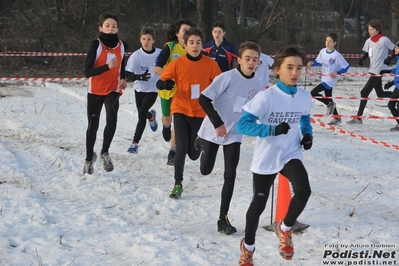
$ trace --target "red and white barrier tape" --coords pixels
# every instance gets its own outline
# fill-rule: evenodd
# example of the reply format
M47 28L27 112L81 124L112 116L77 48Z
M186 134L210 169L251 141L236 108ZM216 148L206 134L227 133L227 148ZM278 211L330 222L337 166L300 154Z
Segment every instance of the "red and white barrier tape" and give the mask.
M67 53L47 52L15 52L9 53L0 52L0 57L25 57L38 56L36 57L45 56L49 57L52 56L85 56L88 54L84 53ZM133 54L131 53L133 52L128 52L124 54L127 55Z
M374 115L366 116L348 115L333 115L317 114L313 114L312 117L322 118L323 117L341 118L349 118L366 119L384 119L399 120L399 117L391 116L378 116Z
M88 78L16 78L7 77L3 78L0 78L0 81L12 81L10 82L17 81L77 81L88 80Z
M340 74L336 77L344 76L355 77L357 76L362 77L367 77L371 76L376 77L390 76L392 77L399 76L392 73L382 74L377 75L368 73L363 73L350 72L346 73ZM330 75L323 74L320 72L306 72L306 75L311 76L328 76Z
M358 134L352 133L354 132L349 132L331 125L328 125L320 121L317 121L318 125L322 127L327 128L333 131L335 131L342 134L351 136L352 137L361 139L361 140L370 142L375 144L385 146L383 147L393 148L397 150L399 150L399 145L391 144L388 143L383 141L379 141L373 138L369 138ZM311 117L311 122L315 124L317 122L312 118Z
M50 52L39 52L19 51L7 51L6 46L3 50L7 52L0 52L0 56L86 56L86 53L70 53ZM364 54L342 54L344 58L362 58ZM317 58L317 54L309 54L305 56L307 57L305 58ZM131 52L129 52L125 54L131 54ZM272 57L275 55L269 55Z
M88 54L82 53L62 53L44 52L23 52L21 53L0 53L0 56L9 57L22 57L39 56L85 56Z
M312 98L317 99L331 99L348 100L372 100L381 101L386 100L395 101L399 101L399 98L378 98L360 97L352 96L348 97L338 96L331 97L323 96L312 96Z

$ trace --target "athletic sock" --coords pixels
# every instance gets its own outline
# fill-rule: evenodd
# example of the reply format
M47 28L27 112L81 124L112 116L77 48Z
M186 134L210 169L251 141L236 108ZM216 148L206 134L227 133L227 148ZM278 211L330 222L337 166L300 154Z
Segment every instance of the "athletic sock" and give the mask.
M252 252L254 252L255 248L255 244L249 245L244 242L244 247L245 247L247 251Z
M290 231L292 228L293 227L287 226L284 224L284 220L281 224L280 229L284 232Z

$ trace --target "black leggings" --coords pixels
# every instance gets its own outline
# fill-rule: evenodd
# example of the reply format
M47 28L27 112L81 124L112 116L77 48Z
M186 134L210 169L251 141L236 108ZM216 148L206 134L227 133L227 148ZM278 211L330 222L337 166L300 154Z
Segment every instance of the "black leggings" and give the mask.
M139 92L135 91L135 95L136 105L138 112L138 123L137 123L135 132L133 140L135 143L139 143L140 140L145 129L146 123L146 119L151 119L152 115L149 111L155 102L157 98L158 94L155 92L145 93L147 92Z
M221 194L220 219L221 218L228 214L230 204L233 194L236 176L236 169L239 162L240 154L240 147L241 143L235 142L227 145L223 145L224 165L224 182ZM211 173L214 167L215 162L219 147L219 145L209 141L203 140L203 152L201 153L200 166L200 170L202 175L207 175Z
M176 151L174 165L174 169L175 171L174 176L175 180L175 184L181 184L183 180L183 176L186 154L193 161L198 159L200 155L200 151L199 151L194 148L194 142L197 136L197 133L202 123L203 118L195 117L189 117L183 114L175 113L173 116L173 120L175 133L176 147Z
M280 172L283 175L289 180L293 188L294 195L290 203L288 211L285 218L283 220L285 225L289 226L293 226L297 219L304 209L310 196L311 192L307 171L301 161L297 159L291 159ZM245 241L246 244L251 245L255 243L255 237L259 222L259 218L265 208L269 195L270 189L273 184L276 174L262 175L254 173L253 176L253 198L247 211L246 216Z
M102 147L101 154L108 151L116 130L117 122L117 115L119 107L119 100L120 94L116 92L112 92L105 96L96 95L88 93L87 104L87 109L88 127L86 131L86 159L90 160L93 156L94 151L93 151L96 139L97 132L99 125L99 121L102 108L103 104L105 105L106 115L106 125L104 129L103 138L103 143Z
M313 96L324 96L322 95L319 93L323 91L324 91L324 95L326 97L332 97L332 89L329 89L325 88L323 84L321 82L319 85L314 88L311 92L312 97ZM326 106L334 100L331 99L321 98L317 98L315 99L325 104ZM338 115L337 109L335 108L334 107L333 113L334 115Z
M399 117L399 106L398 101L389 101L388 103L388 107L391 112L392 116L397 117ZM395 87L395 88L390 97L393 98L399 98L399 89ZM396 121L399 125L399 120L397 120Z
M360 92L360 94L362 98L367 98L374 88L377 95L377 97L384 98L388 98L391 96L391 92L384 92L382 88L382 80L380 76L371 76L363 88ZM358 116L362 116L365 108L367 104L367 100L361 100L357 114Z

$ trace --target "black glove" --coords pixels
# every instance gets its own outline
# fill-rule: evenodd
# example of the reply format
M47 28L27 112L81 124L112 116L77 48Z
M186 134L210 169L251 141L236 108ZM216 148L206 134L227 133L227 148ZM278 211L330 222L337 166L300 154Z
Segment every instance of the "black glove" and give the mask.
M303 146L305 150L309 150L312 146L313 138L313 136L309 134L305 134L307 135L304 135L300 143L302 146L303 144Z
M384 85L384 90L390 90L388 89L394 85L394 81L391 81L387 83Z
M391 55L390 57L389 55L384 61L385 66L386 65L389 65L392 59Z
M172 80L166 80L164 81L158 80L156 85L159 90L172 90L175 84L176 83Z
M272 126L273 134L273 135L278 136L276 135L287 134L290 128L289 124L285 122L284 122L280 123L280 124L276 126Z
M151 74L147 72L149 71L147 70L142 74L135 74L134 76L134 80L147 81L148 81L151 76Z
M384 74L393 73L389 70L382 70L381 69L380 74Z
M363 61L368 58L368 53L364 53L363 57L359 59L358 64L359 66L363 66Z

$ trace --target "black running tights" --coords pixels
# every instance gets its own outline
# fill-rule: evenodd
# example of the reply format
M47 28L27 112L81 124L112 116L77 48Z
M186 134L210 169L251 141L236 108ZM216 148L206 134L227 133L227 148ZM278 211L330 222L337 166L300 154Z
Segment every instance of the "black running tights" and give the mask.
M93 157L94 149L101 111L104 104L106 113L106 125L104 129L103 138L103 143L101 153L108 152L111 143L115 133L117 124L117 115L119 107L119 100L120 94L116 92L113 92L105 96L97 95L88 93L87 104L87 109L88 127L86 131L86 159L90 159Z
M329 89L325 88L323 84L321 82L319 85L314 88L311 92L311 95L314 96L319 96L319 97L323 96L322 94L321 96L320 92L324 91L324 94L325 97L332 97L332 89ZM330 103L334 101L331 99L321 98L317 98L315 99L321 102L327 106ZM335 108L334 107L333 113L334 115L338 115L337 109Z
M399 106L398 101L389 101L388 103L388 107L391 112L392 116L399 117ZM399 89L395 87L395 88L390 97L393 98L399 98ZM396 121L399 125L399 120L397 120Z
M135 95L136 105L138 112L138 122L136 126L135 133L133 139L134 142L137 143L140 141L146 125L147 119L151 119L152 115L149 111L155 102L157 98L158 94L155 92L145 93L147 92L139 92L135 91Z
M291 200L287 214L284 220L285 225L289 226L293 226L297 219L304 209L310 196L311 192L307 171L301 161L297 159L291 159L280 172L283 175L289 180L292 186L294 194L293 198ZM246 244L251 245L255 243L255 237L259 222L259 218L265 208L269 195L270 189L273 184L276 174L264 175L253 173L253 198L247 211L246 216L245 241Z
M391 96L391 92L389 92L383 91L382 86L382 81L381 76L371 76L363 88L360 92L360 96L363 98L367 98L374 88L377 95L377 97L385 98L389 98ZM367 104L367 100L360 100L359 108L357 114L358 116L362 116L365 108Z
M240 142L235 142L227 145L223 145L224 165L224 182L221 194L220 217L221 218L228 214L230 204L233 194L236 176L236 169L239 162L240 154ZM207 175L211 173L214 167L215 162L219 147L219 145L209 141L203 140L203 152L201 153L200 164L200 170L202 175Z
M190 117L180 113L174 113L173 116L173 120L175 133L176 145L176 151L174 165L174 171L175 185L182 183L183 179L183 175L185 163L185 158L187 154L192 161L199 159L200 152L194 148L194 143L197 136L197 133L202 123L203 118L195 117Z

